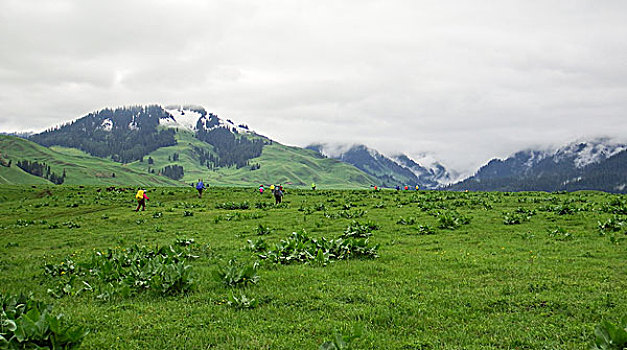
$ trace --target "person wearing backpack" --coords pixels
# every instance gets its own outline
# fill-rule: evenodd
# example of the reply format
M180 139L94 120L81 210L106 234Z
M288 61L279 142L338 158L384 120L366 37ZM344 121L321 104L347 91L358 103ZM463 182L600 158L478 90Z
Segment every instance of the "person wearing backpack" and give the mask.
M283 195L282 187L277 186L273 191L273 192L275 199L275 205L281 204Z
M138 203L138 205L135 211L138 212L141 206L143 212L145 209L145 204L146 200L149 200L148 196L146 195L146 191L140 188L139 187L135 197Z
M199 179L196 185L196 190L197 188L199 198L202 198L202 193L205 188L205 186L201 179Z

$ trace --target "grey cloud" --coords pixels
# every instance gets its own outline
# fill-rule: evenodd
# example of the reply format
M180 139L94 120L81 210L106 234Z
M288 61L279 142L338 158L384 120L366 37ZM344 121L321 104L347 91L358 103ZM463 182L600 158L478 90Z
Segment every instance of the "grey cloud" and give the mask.
M7 0L0 2L0 46L10 49L0 51L0 130L41 129L73 119L99 108L141 103L198 103L215 113L250 125L253 129L285 143L302 146L315 142L340 143L363 143L387 153L403 152L418 157L426 153L460 170L471 171L494 156L503 156L531 145L543 145L605 135L618 138L626 136L627 82L627 2L621 1L434 1L355 1L330 2L308 1L151 1Z

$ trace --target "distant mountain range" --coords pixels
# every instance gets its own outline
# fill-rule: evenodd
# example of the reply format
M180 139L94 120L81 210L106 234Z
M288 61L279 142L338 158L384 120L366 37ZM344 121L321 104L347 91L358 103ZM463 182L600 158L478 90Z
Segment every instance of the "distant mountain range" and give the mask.
M306 147L319 153L324 156L336 159L354 166L377 179L380 186L391 187L399 186L403 187L407 185L413 189L416 185L423 189L435 189L451 182L451 175L441 164L437 163L431 168L422 166L403 154L390 157L384 155L375 150L364 145L338 146L330 147L324 144L314 144Z
M80 184L102 182L120 184L130 179L153 184L191 183L200 178L211 184L250 185L280 183L297 186L307 186L313 182L321 186L341 188L380 186L386 187L405 186L427 189L498 191L547 191L587 189L627 193L627 145L603 139L572 143L556 150L523 150L505 159L493 159L468 178L457 182L458 174L439 163L421 164L404 154L385 155L365 145L342 145L314 144L304 148L285 146L251 130L244 124L237 124L206 111L203 107L187 105L167 106L152 105L104 109L38 134L21 133L16 135L28 140L18 142L9 136L0 136L2 147L0 151L0 183L36 183L59 182ZM83 163L107 170L90 172ZM113 178L113 174L128 174L124 177ZM31 141L50 149L30 145ZM22 168L7 170L19 163ZM30 172L32 176L20 176Z
M527 150L518 152L504 160L494 159L483 166L472 176L458 183L444 188L451 190L494 191L550 191L599 190L613 192L625 193L627 189L627 145L613 142L606 139L598 139L584 142L575 142L555 150Z

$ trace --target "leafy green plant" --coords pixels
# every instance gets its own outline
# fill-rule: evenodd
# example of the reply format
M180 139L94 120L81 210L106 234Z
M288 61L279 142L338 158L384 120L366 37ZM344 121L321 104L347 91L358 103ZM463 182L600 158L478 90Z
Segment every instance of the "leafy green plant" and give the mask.
M85 291L96 292L98 298L106 300L113 296L118 295L125 297L144 292L149 292L161 295L172 295L189 291L194 283L191 267L187 262L198 257L192 253L188 244L183 247L176 245L150 249L144 246L135 245L129 248L119 249L108 249L104 251L94 251L89 260L76 264L70 257L57 264L44 264L45 275L58 279L48 293L56 297L77 295ZM194 243L188 241L184 243Z
M63 224L63 225L70 229L76 228L80 228L81 226L81 225L72 221L68 221L64 223Z
M229 260L227 264L223 266L219 266L217 271L214 273L217 279L229 287L243 287L252 284L256 284L260 278L257 272L259 264L256 262L245 264L238 264L235 258Z
M228 299L227 304L228 305L237 309L252 309L257 307L259 303L257 299L248 297L242 292L239 293L239 296L237 296L232 292Z
M627 326L620 327L607 321L604 321L595 328L595 341L591 349L596 350L622 350L627 348Z
M437 213L438 228L447 229L453 230L463 225L466 225L470 223L470 218L454 211L448 211L446 212L441 212Z
M561 227L557 227L556 229L549 229L547 230L549 237L553 237L557 240L569 240L573 239L573 235L565 229Z
M409 217L406 219L402 217L400 217L400 218L396 223L396 224L403 225L412 225L416 224L417 221L415 217Z
M191 245L195 243L195 240L192 238L176 238L174 242L175 245L186 247Z
M194 213L192 211L184 210L183 215L185 217L190 217L194 215Z
M522 223L530 220L531 216L526 214L523 214L516 212L513 213L507 212L504 213L503 223L506 225L511 225L522 224Z
M618 232L622 230L627 225L620 217L616 216L612 217L614 218L609 218L605 221L604 222L598 221L598 227L601 234L604 235L607 233L612 232Z
M263 224L259 224L257 228L255 229L255 233L258 235L264 235L271 234L273 230L268 226L264 226Z
M266 251L268 247L266 242L262 239L264 238L260 238L253 242L252 240L247 240L248 246L245 248L253 252L261 252Z
M286 239L281 240L272 247L259 253L258 257L280 264L288 264L296 262L304 263L309 262L325 263L331 260L343 260L351 258L377 258L378 245L372 246L369 243L369 238L340 238L328 240L324 237L320 239L311 238L304 230L298 232L294 232Z
M419 225L418 230L418 234L421 235L429 235L434 234L436 233L434 229L428 225Z
M375 222L369 221L364 224L362 224L357 221L352 221L352 223L347 227L342 236L344 238L350 238L348 237L357 238L365 238L371 236L373 230L377 230L379 227Z
M319 350L346 350L353 349L353 345L355 340L361 337L363 333L363 328L360 326L356 326L351 334L347 336L344 336L335 330L333 336L333 340L327 341L320 345Z
M33 298L33 295L4 295L0 293L0 348L11 349L39 349L43 348L56 349L71 349L78 348L84 338L89 332L86 328L80 326L68 325L62 314L56 314L52 312L52 305L46 304Z
M249 209L250 207L249 202L245 201L240 203L234 202L227 202L216 204L215 207L217 209L236 210L241 209Z

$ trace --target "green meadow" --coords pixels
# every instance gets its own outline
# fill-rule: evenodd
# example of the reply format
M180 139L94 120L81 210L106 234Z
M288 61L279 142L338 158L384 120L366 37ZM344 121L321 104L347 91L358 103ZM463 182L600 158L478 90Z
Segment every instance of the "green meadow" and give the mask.
M261 195L252 188L211 187L200 199L193 188L171 187L149 187L146 211L135 212L134 188L107 189L103 186L0 185L0 291L4 306L11 304L7 296L25 294L40 302L39 312L23 313L27 321L3 322L0 329L5 338L17 333L24 343L31 338L45 345L47 331L55 333L56 341L67 341L84 349L579 349L594 347L596 338L614 324L620 332L627 321L627 196L593 192L557 193L470 193L437 191L309 190L287 188L282 205L276 205L269 191ZM64 316L48 318L41 305L52 306L47 314ZM10 314L17 318L17 308Z

